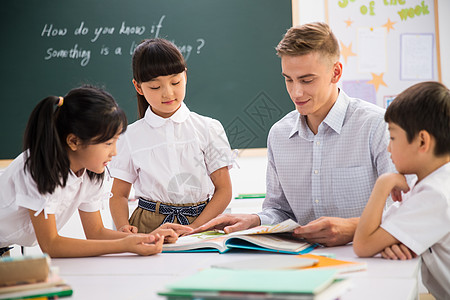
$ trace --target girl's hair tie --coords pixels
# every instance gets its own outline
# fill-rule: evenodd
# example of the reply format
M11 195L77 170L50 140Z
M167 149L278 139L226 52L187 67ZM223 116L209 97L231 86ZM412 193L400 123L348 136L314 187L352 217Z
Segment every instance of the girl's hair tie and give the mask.
M63 97L59 96L59 98L58 96L59 100L57 104L58 107L61 107L63 105L64 99Z

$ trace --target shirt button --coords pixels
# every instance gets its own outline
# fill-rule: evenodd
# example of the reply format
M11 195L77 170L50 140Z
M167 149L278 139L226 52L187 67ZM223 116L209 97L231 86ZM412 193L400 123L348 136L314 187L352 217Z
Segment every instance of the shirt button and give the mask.
M318 174L320 172L318 170L314 170L314 174Z
M319 203L319 200L317 199L316 198L315 203Z
M316 145L320 145L320 141L318 141L317 140Z

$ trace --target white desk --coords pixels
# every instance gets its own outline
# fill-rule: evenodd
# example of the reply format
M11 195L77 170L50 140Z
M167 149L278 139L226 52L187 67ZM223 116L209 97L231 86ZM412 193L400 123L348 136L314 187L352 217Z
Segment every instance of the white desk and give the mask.
M256 256L271 255L281 255L272 253L249 251L245 252L221 254L215 253L164 253L153 256L145 257L124 254L90 258L58 259L52 259L53 266L58 266L62 278L66 280L72 287L74 291L72 299L165 299L156 295L157 292L163 290L166 285L180 278L190 275L215 263L239 260ZM343 275L352 278L353 288L341 298L344 300L363 299L417 299L417 277L420 265L418 259L407 261L390 261L379 258L361 259L354 255L351 246L318 249L313 252L324 252L336 254L336 258L357 261L365 261L368 266L367 271L354 272Z

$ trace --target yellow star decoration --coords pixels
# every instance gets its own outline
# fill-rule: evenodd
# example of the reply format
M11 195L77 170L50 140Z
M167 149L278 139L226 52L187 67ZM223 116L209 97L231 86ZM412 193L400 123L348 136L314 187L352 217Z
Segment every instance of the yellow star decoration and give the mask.
M373 84L375 86L376 92L377 92L380 85L387 87L387 85L383 80L384 73L381 73L378 75L374 73L371 73L373 79L367 82L369 84Z
M390 30L390 29L395 30L393 26L393 25L398 22L391 22L390 18L388 18L388 21L383 25L382 26L382 27L386 27L388 34Z
M349 56L355 56L358 54L353 53L351 47L352 49L352 43L350 43L348 47L343 44L341 40L340 42L341 48L341 54L344 58L346 64L347 64L347 60Z
M347 24L347 28L351 26L354 21L353 21L349 18L350 19L343 21Z

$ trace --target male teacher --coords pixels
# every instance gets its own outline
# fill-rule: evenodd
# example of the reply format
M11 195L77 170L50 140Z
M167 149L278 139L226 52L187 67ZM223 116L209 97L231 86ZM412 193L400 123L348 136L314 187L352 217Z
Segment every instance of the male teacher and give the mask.
M268 164L266 178L266 198L263 204L263 211L257 214L227 214L219 216L195 230L196 232L214 228L223 230L228 233L249 228L263 224L275 224L290 218L302 225L296 229L293 234L311 242L329 246L342 245L352 241L357 224L376 180L378 176L386 172L394 172L395 169L386 150L389 140L389 136L384 118L384 109L364 101L348 97L337 85L343 71L338 42L328 25L324 23L311 23L289 29L276 48L277 54L281 59L282 71L290 98L294 102L296 109L274 124L269 133L267 142L268 154Z

